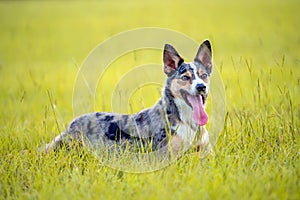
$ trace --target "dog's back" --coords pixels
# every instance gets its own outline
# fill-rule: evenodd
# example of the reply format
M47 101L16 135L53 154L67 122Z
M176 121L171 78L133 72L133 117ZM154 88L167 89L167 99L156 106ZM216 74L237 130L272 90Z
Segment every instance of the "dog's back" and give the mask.
M205 111L205 104L209 89L209 79L212 69L212 59L211 46L209 41L204 41L201 45L193 62L185 63L174 48L170 45L165 45L163 58L164 64L164 71L167 76L161 99L151 108L139 112L133 115L123 115L114 113L98 112L83 115L72 121L66 131L57 136L52 142L46 145L46 151L53 149L57 149L60 145L69 143L74 140L79 141L89 148L98 149L109 149L113 146L128 148L132 150L136 147L140 146L149 148L154 151L166 146L171 142L171 150L177 152L181 149L186 150L186 147L190 147L200 126L202 126L202 131L206 139L205 143L208 143L208 134L205 129L205 125L208 121L208 117Z

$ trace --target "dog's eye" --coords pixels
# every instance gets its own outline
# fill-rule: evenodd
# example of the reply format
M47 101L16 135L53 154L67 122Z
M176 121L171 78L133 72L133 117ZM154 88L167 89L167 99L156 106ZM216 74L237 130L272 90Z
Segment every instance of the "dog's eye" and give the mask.
M186 76L182 76L181 79L184 81L190 80L190 77L185 75Z
M208 75L207 73L203 73L200 77L202 79L207 79Z

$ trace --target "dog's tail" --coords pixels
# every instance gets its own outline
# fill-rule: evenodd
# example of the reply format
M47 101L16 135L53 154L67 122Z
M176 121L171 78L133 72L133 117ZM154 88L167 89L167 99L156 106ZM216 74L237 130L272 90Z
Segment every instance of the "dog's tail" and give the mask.
M69 136L70 135L66 132L63 132L57 136L49 143L41 147L39 147L38 152L41 153L49 153L50 151L54 151L58 149L66 140Z

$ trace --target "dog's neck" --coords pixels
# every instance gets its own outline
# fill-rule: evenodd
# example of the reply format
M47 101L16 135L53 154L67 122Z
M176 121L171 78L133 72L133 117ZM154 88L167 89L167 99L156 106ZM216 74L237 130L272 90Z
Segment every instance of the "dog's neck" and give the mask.
M171 126L173 124L182 125L186 125L190 126L193 130L196 130L198 126L195 122L192 117L192 108L188 105L187 105L183 99L174 98L170 89L166 87L163 89L161 101L163 108L164 109L167 116L168 121L171 122Z
M158 135L164 130L170 131L171 134L175 133L183 135L189 135L185 132L197 131L198 126L192 118L192 108L187 105L183 100L176 99L167 85L163 88L161 99L152 107L141 111L129 117L133 120L125 120L125 118L120 118L121 122L121 126L123 127L123 131L127 131L131 132L131 135L138 137L146 137Z
M164 120L165 120L164 124L171 128L171 132L176 132L176 135L178 135L183 143L188 147L190 146L195 137L195 135L199 127L197 123L193 120L192 113L192 108L188 105L186 103L183 99L174 98L173 94L172 96L171 90L166 87L165 87L162 92L162 96L160 100L158 102L152 109L153 110L161 110L165 111L163 112L165 116Z

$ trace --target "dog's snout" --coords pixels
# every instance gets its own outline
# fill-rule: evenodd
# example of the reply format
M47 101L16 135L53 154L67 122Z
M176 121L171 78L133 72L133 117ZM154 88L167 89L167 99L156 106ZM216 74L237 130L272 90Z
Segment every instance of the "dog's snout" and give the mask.
M205 92L206 91L206 87L202 82L201 84L197 84L196 86L196 90L199 92Z

